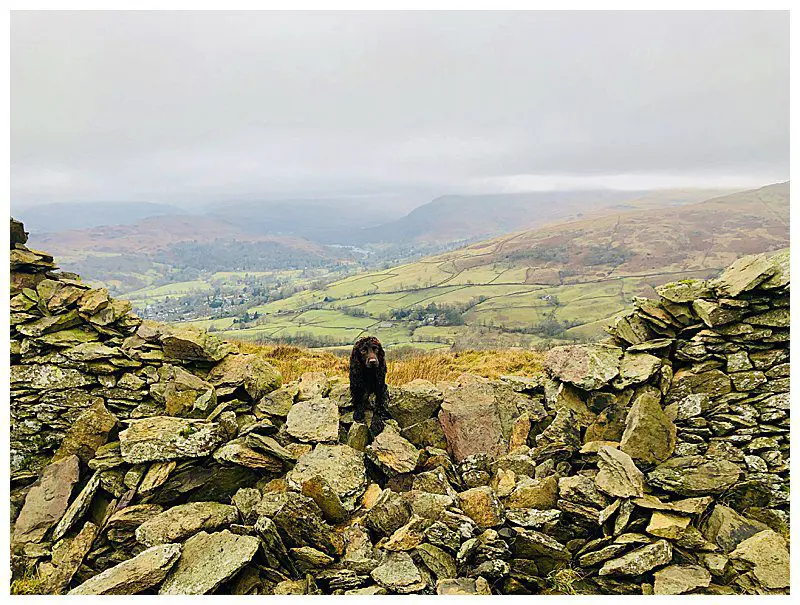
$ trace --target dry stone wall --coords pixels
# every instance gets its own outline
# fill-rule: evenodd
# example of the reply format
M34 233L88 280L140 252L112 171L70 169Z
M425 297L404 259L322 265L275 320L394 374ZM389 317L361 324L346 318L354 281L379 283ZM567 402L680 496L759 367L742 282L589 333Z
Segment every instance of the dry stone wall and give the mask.
M270 364L206 333L143 322L123 303L56 269L49 254L27 249L23 225L11 220L12 592L110 594L679 594L788 593L789 454L788 253L743 258L712 282L680 282L659 288L659 300L637 300L635 311L619 319L604 343L554 348L546 356L546 374L492 381L469 375L437 384L419 380L389 389L392 421L371 441L364 424L353 422L346 382L312 372L287 385Z

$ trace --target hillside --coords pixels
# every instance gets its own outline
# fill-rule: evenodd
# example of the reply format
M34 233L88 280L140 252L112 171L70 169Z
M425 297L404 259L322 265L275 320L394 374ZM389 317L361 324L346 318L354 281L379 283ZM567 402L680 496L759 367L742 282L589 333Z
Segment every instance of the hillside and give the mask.
M508 235L391 269L352 276L326 287L249 309L258 313L258 320L234 326L232 318L194 322L238 339L300 341L319 346L350 343L364 331L375 333L388 345L411 345L421 348L533 345L555 338L565 340L596 339L614 316L631 306L632 297L653 295L653 288L678 276L707 278L742 255L780 249L789 244L789 184L783 183L681 206L612 213Z
M143 219L155 216L176 215L185 214L185 210L172 205L148 202L68 202L42 204L14 209L14 214L20 217L23 222L30 224L32 233L46 233L111 225L120 225L133 224Z
M350 242L355 234L370 230L383 223L397 217L397 211L374 199L366 197L353 199L346 198L324 199L229 201L215 205L204 212L206 216L235 225L250 234L283 234L304 238L322 244L344 244Z
M10 236L10 594L276 594L439 594L789 594L790 584L789 253L742 257L713 280L683 280L665 286L618 321L603 344L554 347L543 357L543 371L486 378L457 370L484 371L483 354L436 356L449 362L427 381L390 371L385 427L372 434L368 420L358 422L343 368L314 365L333 356L286 347L242 347L199 330L140 320L127 303L58 270L51 255L27 247L24 226L12 218ZM528 368L539 358L526 351ZM501 365L518 360L511 350Z
M413 210L402 218L353 235L359 243L378 242L416 242L449 241L482 239L524 229L530 229L554 222L577 219L585 215L606 211L634 209L653 205L670 206L699 201L728 192L716 190L687 189L682 190L634 191L596 190L582 191L558 191L481 195L449 195L440 197Z
M324 266L328 270L353 261L351 253L346 249L325 246L295 236L252 233L218 218L190 215L148 217L133 224L112 225L31 235L35 245L52 250L61 258L64 269L81 273L89 282L107 287L114 294L124 294L135 301L143 298L162 300L170 294L207 293L226 283L225 273L256 274L269 277L268 284L274 285L279 277L290 278L299 270Z

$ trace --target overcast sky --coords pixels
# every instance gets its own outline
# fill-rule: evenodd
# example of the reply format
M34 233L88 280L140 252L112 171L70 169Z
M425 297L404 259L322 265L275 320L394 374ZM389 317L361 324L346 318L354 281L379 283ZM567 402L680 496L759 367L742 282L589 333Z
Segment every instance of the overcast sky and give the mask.
M631 188L688 185L755 186L789 178L789 12L680 12L602 13L484 12L280 13L258 12L40 12L12 13L11 50L12 204L79 200L140 200L187 203L238 197L384 196L388 203L418 203L442 193L606 186Z

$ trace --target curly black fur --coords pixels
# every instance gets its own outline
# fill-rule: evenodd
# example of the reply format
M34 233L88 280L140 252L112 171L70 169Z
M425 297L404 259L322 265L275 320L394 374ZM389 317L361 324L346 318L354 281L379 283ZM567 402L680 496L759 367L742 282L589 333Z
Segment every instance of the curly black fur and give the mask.
M350 389L355 421L364 421L366 409L373 409L370 433L373 438L383 430L385 420L389 419L388 408L388 391L385 380L387 370L384 351L378 339L374 337L363 337L356 342L352 350L350 358ZM373 408L370 404L370 394L375 394L375 403Z

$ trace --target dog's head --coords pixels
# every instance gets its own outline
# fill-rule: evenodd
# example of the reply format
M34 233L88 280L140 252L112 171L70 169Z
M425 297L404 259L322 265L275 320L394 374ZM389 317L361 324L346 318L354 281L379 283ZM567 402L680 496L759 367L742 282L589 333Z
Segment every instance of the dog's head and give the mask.
M357 360L360 365L365 368L376 369L382 366L385 360L385 355L381 344L377 338L373 337L365 337L358 340L354 346L351 355L351 360Z

